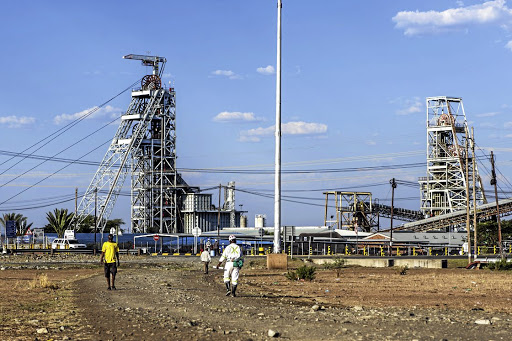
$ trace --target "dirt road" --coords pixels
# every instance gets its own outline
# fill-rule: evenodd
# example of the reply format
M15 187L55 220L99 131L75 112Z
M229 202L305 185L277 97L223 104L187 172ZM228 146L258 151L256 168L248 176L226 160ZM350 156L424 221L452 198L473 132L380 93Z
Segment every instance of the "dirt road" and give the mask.
M470 271L462 269L429 270L425 269L411 270L403 277L394 269L343 268L342 277L337 279L334 272L319 269L313 282L289 282L282 271L269 271L264 269L262 263L252 262L242 272L238 297L225 297L221 273L218 269L205 276L200 270L200 263L195 259L178 262L168 261L123 263L118 276L117 291L108 291L100 269L76 269L44 270L55 283L62 283L59 289L34 288L30 292L42 302L59 302L50 306L39 306L33 301L11 306L24 313L14 317L11 310L2 305L1 314L11 317L0 330L0 339L41 340L53 339L94 340L266 340L270 329L278 333L274 338L294 340L333 340L337 339L366 340L509 340L511 331L512 295L508 287L512 274L486 271ZM23 278L28 281L42 271L25 269L13 270L7 269L0 274L8 274L10 279ZM62 279L62 272L67 272L67 279ZM47 328L46 332L37 333L42 328ZM1 285L7 284L3 275Z

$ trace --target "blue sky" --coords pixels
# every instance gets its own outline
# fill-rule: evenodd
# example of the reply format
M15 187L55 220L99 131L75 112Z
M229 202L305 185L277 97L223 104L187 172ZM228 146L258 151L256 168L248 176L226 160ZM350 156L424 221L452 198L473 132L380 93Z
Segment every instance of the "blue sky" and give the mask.
M330 173L317 170L404 164L426 162L425 97L442 95L462 97L470 126L474 126L477 146L487 153L494 150L502 177L511 177L512 101L510 97L512 50L512 1L427 1L413 0L323 1L283 0L282 117L283 127L282 154L283 170L316 170L308 174L283 174L283 196L298 202L283 201L282 225L323 225L323 190L371 191L383 204L391 201L389 178L413 181L424 175L426 167ZM1 151L20 152L124 90L150 70L135 61L123 60L122 56L131 53L165 56L168 60L163 81L177 90L177 140L178 168L204 168L273 170L274 154L276 35L276 0L219 1L153 1L150 6L134 1L19 1L6 3L0 16L3 44L0 60L2 98L0 105ZM97 167L75 164L35 185L67 164L0 157L0 210L22 212L37 227L46 224L45 213L56 207L74 209L73 200L36 209L32 207L73 198L75 187L84 192ZM43 145L27 150L37 155L77 158L90 152L84 160L100 161L108 146L91 151L113 137L118 125L114 118L124 113L131 99L127 91L79 125ZM182 172L188 184L205 188L234 180L239 189L272 195L274 174L260 175ZM236 200L248 213L249 225L254 225L254 214L266 214L269 225L273 223L273 199L237 191ZM419 188L397 187L396 206L419 210ZM111 218L123 218L129 227L129 200L120 198ZM489 191L488 173L482 164L480 170ZM504 179L498 179L505 191L511 191ZM102 126L106 126L91 137L84 138Z

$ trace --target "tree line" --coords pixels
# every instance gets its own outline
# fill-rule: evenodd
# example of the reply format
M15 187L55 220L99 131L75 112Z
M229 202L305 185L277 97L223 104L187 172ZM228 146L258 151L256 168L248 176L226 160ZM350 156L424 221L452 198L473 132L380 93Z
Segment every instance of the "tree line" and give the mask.
M54 209L54 211L46 213L47 224L44 227L44 231L51 233L53 232L62 238L65 230L73 229L77 232L84 233L91 233L95 232L95 217L91 215L87 215L76 227L73 221L74 213L69 213L67 209ZM28 223L28 218L22 214L12 212L14 213L5 213L0 218L0 223L5 230L7 220L8 221L16 221L16 235L21 236L26 234L28 230L32 227L33 223ZM103 231L110 231L111 228L118 228L122 231L121 226L126 223L121 219L113 219L111 220L107 220ZM97 226L101 226L100 221Z

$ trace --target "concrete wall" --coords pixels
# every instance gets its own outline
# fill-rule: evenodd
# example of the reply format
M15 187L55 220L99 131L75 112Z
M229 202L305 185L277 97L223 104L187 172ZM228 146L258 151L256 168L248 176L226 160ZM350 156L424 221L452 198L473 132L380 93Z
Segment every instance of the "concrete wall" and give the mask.
M376 267L389 267L398 266L396 267L407 266L410 268L447 268L447 259L436 259L414 258L358 258L344 257L345 265L351 266ZM319 265L333 262L333 258L312 258L312 262Z
M418 259L404 258L402 259L398 258L394 258L394 266L400 267L403 266L407 266L410 268L447 268L447 259Z

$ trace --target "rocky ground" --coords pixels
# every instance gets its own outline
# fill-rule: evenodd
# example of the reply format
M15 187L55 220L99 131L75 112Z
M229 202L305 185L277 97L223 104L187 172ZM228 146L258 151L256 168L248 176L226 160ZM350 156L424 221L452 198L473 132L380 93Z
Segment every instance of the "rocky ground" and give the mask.
M105 280L96 258L88 256L59 256L52 257L9 256L0 259L0 340L266 340L276 338L294 340L332 340L336 339L367 340L509 340L511 331L512 293L508 288L512 274L485 270L445 269L411 269L403 276L395 269L345 268L338 279L334 271L319 268L314 281L288 281L284 271L269 271L264 268L264 259L248 259L240 277L239 297L225 297L221 270L213 270L206 276L200 271L201 265L197 258L126 257L122 260L115 291L107 291ZM303 263L295 261L289 267L297 267ZM44 284L40 281L45 275L48 279Z

